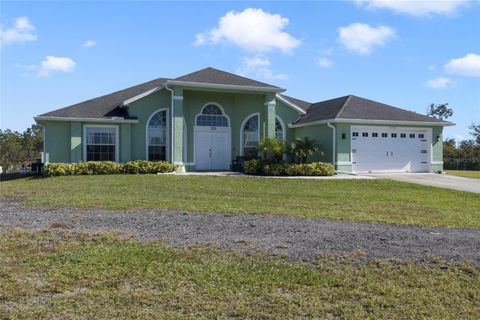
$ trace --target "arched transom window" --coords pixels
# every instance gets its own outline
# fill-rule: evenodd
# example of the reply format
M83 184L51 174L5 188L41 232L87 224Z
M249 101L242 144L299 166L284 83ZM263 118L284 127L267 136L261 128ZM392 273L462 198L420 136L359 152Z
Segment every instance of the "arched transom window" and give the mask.
M153 161L166 160L167 144L167 114L166 110L161 110L152 115L148 123L147 131L148 153L148 160Z
M280 119L277 117L276 116L275 123L275 135L276 139L281 140L285 140L284 132L284 128L282 123Z
M259 141L259 116L260 115L256 114L249 117L244 123L242 130L242 144L243 156L246 157L256 158L258 155L257 148Z
M223 113L222 109L218 106L214 104L208 104L202 108L201 112L197 115L196 124L198 126L205 126L224 127L228 127L228 119Z

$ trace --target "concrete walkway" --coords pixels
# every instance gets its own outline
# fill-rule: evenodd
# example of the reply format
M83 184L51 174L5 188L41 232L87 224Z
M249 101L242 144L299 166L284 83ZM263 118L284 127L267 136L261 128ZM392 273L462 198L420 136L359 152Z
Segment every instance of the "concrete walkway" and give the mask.
M363 174L366 176L377 178L390 179L398 181L413 183L430 186L457 190L478 193L480 193L480 179L474 179L447 175L443 174L425 173L377 173L375 174Z

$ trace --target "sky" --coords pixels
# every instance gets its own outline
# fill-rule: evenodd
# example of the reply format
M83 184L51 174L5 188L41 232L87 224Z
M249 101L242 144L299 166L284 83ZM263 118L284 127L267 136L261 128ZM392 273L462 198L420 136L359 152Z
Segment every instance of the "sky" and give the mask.
M65 1L42 2L0 1L0 81L0 127L4 129L23 130L32 125L36 115L161 77L173 78L209 66L249 77L287 89L286 94L311 102L352 94L424 114L430 103L449 103L455 112L451 120L457 125L445 129L444 137L460 139L470 138L468 126L473 122L480 122L480 3L476 1L425 1L354 0L350 1L269 2L263 1L248 2L220 1L163 2Z

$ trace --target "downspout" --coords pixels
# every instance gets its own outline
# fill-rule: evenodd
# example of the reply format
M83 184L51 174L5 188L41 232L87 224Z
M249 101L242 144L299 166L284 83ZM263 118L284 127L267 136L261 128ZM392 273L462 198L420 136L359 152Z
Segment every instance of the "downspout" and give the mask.
M327 122L327 126L333 129L332 149L333 153L332 154L332 159L334 167L336 167L336 158L335 154L336 148L335 149L336 141L336 127L334 126L329 122Z
M171 107L170 111L171 119L170 125L171 129L170 136L171 143L170 148L170 153L171 163L175 162L174 161L173 156L173 150L174 144L173 146L174 140L173 128L174 110L174 90L168 87L168 85L165 85L165 89L166 89L171 92Z

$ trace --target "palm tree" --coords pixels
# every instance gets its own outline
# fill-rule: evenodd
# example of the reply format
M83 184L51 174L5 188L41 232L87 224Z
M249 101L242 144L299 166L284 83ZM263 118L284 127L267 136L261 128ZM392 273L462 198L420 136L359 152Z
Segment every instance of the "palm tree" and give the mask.
M307 161L307 157L314 154L314 153L318 152L323 155L323 153L320 146L316 140L307 137L302 138L298 138L291 142L289 148L289 152L293 158L292 160L296 163L304 163Z

